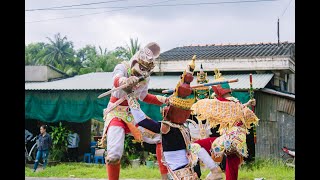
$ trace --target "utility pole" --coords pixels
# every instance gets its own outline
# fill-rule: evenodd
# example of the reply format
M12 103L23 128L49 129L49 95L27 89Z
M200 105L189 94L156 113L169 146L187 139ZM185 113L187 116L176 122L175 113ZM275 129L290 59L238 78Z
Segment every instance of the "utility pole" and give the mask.
M278 43L278 48L280 45L280 38L279 25L279 17L278 20L277 25L277 29Z

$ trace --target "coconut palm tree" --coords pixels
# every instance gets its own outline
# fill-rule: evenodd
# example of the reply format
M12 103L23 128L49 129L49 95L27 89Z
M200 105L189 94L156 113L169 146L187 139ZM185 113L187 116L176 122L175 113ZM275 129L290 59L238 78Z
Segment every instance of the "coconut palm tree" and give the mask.
M66 36L62 37L61 36L59 32L58 34L54 35L54 39L47 37L50 43L47 46L47 53L45 57L44 58L45 64L50 64L56 66L59 64L63 67L67 61L72 60L74 57L73 43L71 41L67 41L67 37Z
M129 46L127 43L126 48L126 52L127 50L126 54L128 59L132 59L131 58L136 52L140 50L140 46L141 46L139 42L138 43L138 38L134 39L130 38L130 42Z

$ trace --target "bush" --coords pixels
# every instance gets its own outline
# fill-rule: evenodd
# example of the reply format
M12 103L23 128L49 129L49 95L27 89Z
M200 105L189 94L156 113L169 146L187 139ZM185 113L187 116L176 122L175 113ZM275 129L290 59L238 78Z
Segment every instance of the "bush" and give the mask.
M149 161L156 161L156 159L155 155L149 152L149 154L146 160Z
M141 155L142 152L141 145L140 143L134 143L134 139L131 135L127 135L125 136L124 149L124 153L121 159L121 166L126 167L129 165L131 165L130 160L138 159Z
M59 126L55 127L51 127L52 131L50 134L52 138L52 150L50 154L50 159L56 161L61 161L65 159L65 154L67 153L68 139L68 135L70 132L70 130L68 130L63 126L61 122L60 121Z

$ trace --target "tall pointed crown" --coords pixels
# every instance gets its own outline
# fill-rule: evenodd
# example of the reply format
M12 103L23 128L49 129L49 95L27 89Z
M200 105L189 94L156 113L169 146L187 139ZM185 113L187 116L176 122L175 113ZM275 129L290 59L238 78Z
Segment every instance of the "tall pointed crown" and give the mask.
M207 78L207 72L206 74L203 70L203 68L202 63L200 67L200 71L201 72L197 73L197 84L199 84L208 83L209 81Z

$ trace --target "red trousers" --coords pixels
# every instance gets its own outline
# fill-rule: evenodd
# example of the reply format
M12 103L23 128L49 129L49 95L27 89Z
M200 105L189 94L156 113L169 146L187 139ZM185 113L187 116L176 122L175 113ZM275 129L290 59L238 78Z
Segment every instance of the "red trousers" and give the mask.
M226 168L225 170L226 180L237 180L238 178L238 171L240 163L240 158L235 154L231 154L233 155L227 155L226 160ZM211 137L204 139L195 141L195 143L197 143L203 148L210 154L211 145L212 143L217 137Z
M157 160L158 162L161 175L169 173L168 172L167 167L163 165L162 161L161 163L162 155L162 151L161 153L162 148L162 144L160 143L159 142L156 146L156 152Z

